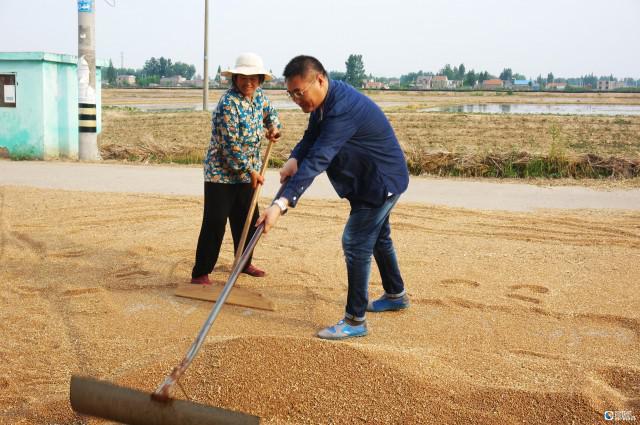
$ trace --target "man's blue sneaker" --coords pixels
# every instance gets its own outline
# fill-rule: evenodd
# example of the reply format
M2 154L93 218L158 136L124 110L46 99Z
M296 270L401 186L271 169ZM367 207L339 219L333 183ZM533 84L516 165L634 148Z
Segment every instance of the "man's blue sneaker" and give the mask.
M322 339L338 340L355 337L359 337L367 335L367 327L366 322L360 325L349 325L343 318L336 325L328 327L318 332L317 336Z
M392 298L385 294L378 299L369 302L366 310L370 312L374 312L395 311L405 309L409 307L409 300L406 294L400 297Z

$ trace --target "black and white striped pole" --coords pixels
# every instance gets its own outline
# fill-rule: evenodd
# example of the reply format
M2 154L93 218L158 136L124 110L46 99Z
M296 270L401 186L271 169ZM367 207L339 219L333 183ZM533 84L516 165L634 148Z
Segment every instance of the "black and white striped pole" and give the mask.
M97 144L97 121L96 98L96 69L95 46L95 0L78 0L78 63L77 67L78 81L79 137L78 154L79 160L100 160Z

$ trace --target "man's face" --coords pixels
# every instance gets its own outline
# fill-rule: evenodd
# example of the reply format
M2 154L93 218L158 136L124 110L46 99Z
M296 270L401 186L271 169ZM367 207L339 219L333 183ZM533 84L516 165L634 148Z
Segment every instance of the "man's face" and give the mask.
M292 100L306 113L312 112L322 105L327 92L327 86L328 82L325 76L319 73L311 72L305 77L295 76L286 80L287 88L287 92Z

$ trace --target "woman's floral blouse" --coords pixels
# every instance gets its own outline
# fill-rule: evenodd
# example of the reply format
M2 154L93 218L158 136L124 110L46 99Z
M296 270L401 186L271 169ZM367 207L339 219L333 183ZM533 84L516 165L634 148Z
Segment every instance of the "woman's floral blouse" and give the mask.
M221 98L212 117L212 135L209 148L204 161L204 179L209 182L234 184L239 183L250 183L250 170L260 171L262 164L260 149L261 141L265 130L273 126L281 128L277 112L261 88L256 89L252 100L248 100L234 88L230 88Z

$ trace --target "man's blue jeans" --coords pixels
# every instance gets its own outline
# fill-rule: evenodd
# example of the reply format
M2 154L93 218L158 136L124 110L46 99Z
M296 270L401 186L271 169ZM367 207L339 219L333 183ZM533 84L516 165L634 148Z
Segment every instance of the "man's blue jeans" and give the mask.
M346 261L348 277L348 290L346 310L346 317L356 321L364 321L368 298L368 285L370 273L372 253L375 258L382 280L383 288L387 294L401 294L404 290L404 283L401 276L393 244L390 235L391 231L389 221L389 217L392 209L398 201L399 195L391 195L382 206L376 208L366 207L357 207L352 209L343 234L342 243Z

